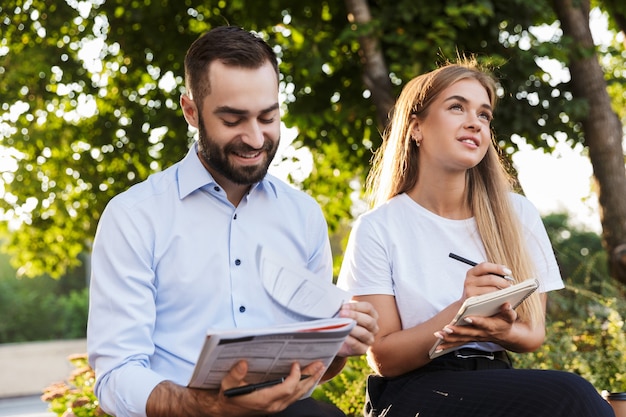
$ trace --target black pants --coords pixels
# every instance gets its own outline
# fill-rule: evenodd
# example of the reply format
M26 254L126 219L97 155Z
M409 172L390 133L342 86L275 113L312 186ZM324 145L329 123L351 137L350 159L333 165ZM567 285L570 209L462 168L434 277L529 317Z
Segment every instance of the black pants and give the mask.
M506 357L494 358L474 357L462 358L455 356L454 352L435 359L427 365L417 370L395 378L368 377L368 401L365 416L405 417L409 416L430 417L614 417L613 410L588 381L573 373L549 370L513 369Z
M307 399L299 400L281 412L276 414L272 414L272 417L345 417L345 414L338 408L331 404L315 400L311 398L305 398Z

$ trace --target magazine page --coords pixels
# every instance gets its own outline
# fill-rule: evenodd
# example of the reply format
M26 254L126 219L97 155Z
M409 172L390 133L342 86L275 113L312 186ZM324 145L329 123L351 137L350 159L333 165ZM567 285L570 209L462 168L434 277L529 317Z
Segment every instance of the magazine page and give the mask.
M287 376L293 363L298 361L302 368L315 361L321 361L328 367L356 323L351 319L333 318L315 320L259 329L238 329L221 332L208 332L205 343L188 386L194 388L219 389L222 380L235 363L242 359L248 360L248 374L245 382L252 384L280 378Z

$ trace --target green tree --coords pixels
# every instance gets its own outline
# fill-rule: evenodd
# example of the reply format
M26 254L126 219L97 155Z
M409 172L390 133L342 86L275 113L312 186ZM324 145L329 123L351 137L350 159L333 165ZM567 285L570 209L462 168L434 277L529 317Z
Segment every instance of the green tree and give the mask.
M552 79L537 63L537 58L551 58L569 63L572 41L565 37L543 40L533 35L532 26L556 22L556 15L546 0L452 1L399 0L393 2L352 0L300 1L291 0L245 1L103 0L95 1L5 0L0 7L0 91L4 91L0 112L0 145L15 150L14 167L1 173L4 195L0 207L6 215L22 218L23 224L11 233L7 247L23 274L38 275L45 271L56 277L78 264L77 254L89 250L100 213L111 196L181 158L193 137L181 115L177 100L182 88L182 62L186 47L201 33L214 25L233 24L260 32L279 49L286 125L299 128L295 146L307 146L314 155L315 169L302 186L320 201L333 231L342 229L351 216L351 198L366 174L372 150L377 148L390 104L406 80L460 54L474 54L501 79L503 97L494 124L501 147L509 155L516 151L519 137L549 152L561 136L573 144L585 140L581 122L586 114L586 96L573 95L571 83ZM605 54L613 59L614 69L624 62L617 45ZM610 86L621 85L622 71L605 74ZM612 4L613 13L623 6Z
M603 241L608 254L609 263L612 276L626 284L626 228L623 223L626 218L626 204L621 196L626 192L626 170L624 166L623 133L623 124L618 115L613 109L604 72L600 64L589 25L590 0L553 0L553 6L561 25L566 40L570 43L565 49L567 53L567 62L571 76L572 91L575 98L580 98L585 105L586 112L577 118L582 127L585 142L598 186L598 194L601 207L601 221L603 228ZM617 23L622 22L625 17L626 6L609 1L608 5Z

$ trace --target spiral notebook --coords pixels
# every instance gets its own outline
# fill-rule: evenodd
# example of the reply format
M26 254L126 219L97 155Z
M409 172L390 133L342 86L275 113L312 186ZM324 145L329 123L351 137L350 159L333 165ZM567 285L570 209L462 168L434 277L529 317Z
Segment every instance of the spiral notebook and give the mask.
M514 310L539 287L539 283L537 279L529 279L506 288L485 294L480 295L467 298L460 308L452 322L455 325L467 325L464 319L470 316L488 317L497 314L504 303L509 302ZM460 348L458 346L440 351L441 352L435 352L441 342L438 338L429 353L430 358L432 359Z

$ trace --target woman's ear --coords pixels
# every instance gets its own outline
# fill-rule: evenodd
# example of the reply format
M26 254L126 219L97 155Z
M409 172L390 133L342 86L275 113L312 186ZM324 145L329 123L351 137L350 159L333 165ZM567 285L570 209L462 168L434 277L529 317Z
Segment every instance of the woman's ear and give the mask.
M410 124L409 128L410 136L416 143L418 147L419 146L423 138L422 136L421 127L419 120L416 115L411 115L410 118Z
M181 95L180 99L180 103L183 113L185 119L189 125L195 128L198 128L198 110L196 104L193 99L191 99L186 93Z

